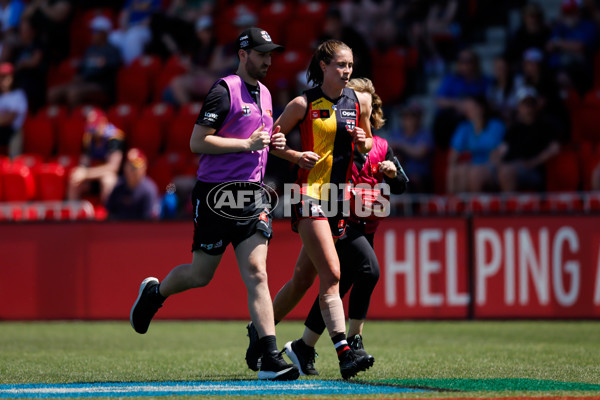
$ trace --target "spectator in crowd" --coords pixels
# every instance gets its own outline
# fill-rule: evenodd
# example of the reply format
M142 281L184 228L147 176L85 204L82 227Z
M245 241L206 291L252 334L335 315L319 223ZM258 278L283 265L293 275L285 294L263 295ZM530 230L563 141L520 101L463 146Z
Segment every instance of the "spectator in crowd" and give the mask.
M30 19L35 29L41 34L44 45L47 50L47 57L51 63L57 64L69 55L69 36L71 19L73 8L73 0L30 0L21 18Z
M130 64L136 59L143 54L145 45L151 41L152 35L150 28L150 22L153 13L160 11L160 0L127 0L123 8L119 17L119 28L111 33L109 38L110 42L120 50L122 59L126 65Z
M46 84L47 64L45 58L45 54L46 50L39 38L36 31L28 19L21 20L19 28L19 43L15 50L14 58L15 68L15 79L17 86L23 88L27 95L30 111L34 112L44 105L46 97Z
M112 28L112 22L104 16L97 16L89 23L92 31L92 43L85 53L79 66L77 74L70 83L50 88L48 92L48 103L67 103L71 106L88 103L102 105L110 103L114 97L118 69L120 65L120 58L119 51L107 41L107 36Z
M532 48L545 49L551 33L550 29L546 23L543 10L538 3L529 3L522 8L522 20L521 25L514 34L509 37L505 52L506 57L510 64L511 69L515 70L520 69L523 56L526 50Z
M429 51L429 55L426 64L427 71L436 74L442 74L445 69L445 60L450 54L444 54L444 48L454 48L450 44L458 39L460 28L456 23L456 19L459 7L459 0L434 0L429 2L429 11L425 23L426 41Z
M195 26L198 20L202 17L211 17L213 9L213 1L193 0L172 0L163 12L154 13L151 18L150 26L152 39L146 46L147 52L151 54L155 54L164 59L166 59L173 54L189 54L194 51L192 38L195 34Z
M459 125L451 140L451 145L448 157L448 176L447 187L449 193L472 192L480 192L490 188L493 182L493 170L490 155L502 142L505 132L505 126L503 121L497 118L493 118L485 96L468 97L464 102L463 109L467 119Z
M422 127L422 107L416 103L412 103L405 107L401 112L401 129L397 131L392 131L388 141L394 152L399 158L410 181L409 187L410 191L419 193L430 192L432 188L431 156L435 145L430 131Z
M221 55L223 51L222 46L218 45L214 33L212 18L208 16L203 16L198 19L195 26L195 39L192 52L186 62L189 68L188 73L175 77L172 81L168 89L175 103L180 106L185 104L193 100L201 100L205 97L215 80L225 72L222 68L228 63L224 63Z
M344 24L340 10L334 6L329 8L326 14L325 22L323 28L323 33L319 39L319 43L329 39L335 39L344 42L352 49L354 57L354 66L353 77L357 78L362 77L370 78L372 70L371 51L363 36L356 31L352 25ZM394 40L393 36L390 40ZM382 20L380 23L384 23Z
M552 32L550 39L546 45L546 49L549 53L549 63L550 67L563 73L570 78L579 93L584 93L592 86L593 66L593 59L596 48L598 31L594 22L581 16L580 0L563 0L561 7L561 17Z
M544 62L544 54L540 49L532 48L525 51L523 58L523 63L522 74L516 76L515 81L515 88L517 91L525 87L530 87L535 89L537 93L538 108L545 117L552 120L552 124L556 126L560 132L561 140L567 140L569 129L569 116L568 111L560 95L559 86L557 82L556 77L546 66Z
M86 131L83 137L83 152L78 166L73 169L69 177L68 192L68 200L78 200L84 192L91 191L90 183L98 182L100 186L100 200L104 204L118 181L118 173L123 157L124 133L109 122L104 112L99 109L93 109L88 112L87 117Z
M2 32L6 33L9 32L17 32L21 17L25 9L25 3L20 0L0 0L0 25Z
M12 64L3 62L0 66L0 155L8 155L13 156L19 153L18 133L24 123L28 110L28 104L26 95L24 91L14 86L14 68Z
M458 124L464 117L462 110L463 100L469 96L485 96L488 92L491 85L490 79L482 74L480 66L479 56L471 50L465 49L459 53L455 72L448 74L444 77L436 94L436 101L438 108L434 121L433 130L434 138L438 146L442 148L448 148L449 140Z
M506 121L510 121L515 110L516 106L516 99L514 83L514 76L510 68L508 61L503 57L498 57L494 60L493 75L493 81L488 94L488 99L493 110L501 116Z
M517 122L509 128L502 143L493 156L495 160L499 160L497 181L502 192L513 192L519 190L533 190L537 191L544 190L545 184L545 177L544 168L546 161L559 152L560 148L555 128L540 116L537 93L534 88L522 87L518 92Z
M140 149L132 148L127 152L123 169L123 175L119 180L107 200L106 207L109 213L109 218L123 220L133 219L140 220L148 220L157 218L159 205L158 192L156 185L150 178L146 176L147 168L147 158Z

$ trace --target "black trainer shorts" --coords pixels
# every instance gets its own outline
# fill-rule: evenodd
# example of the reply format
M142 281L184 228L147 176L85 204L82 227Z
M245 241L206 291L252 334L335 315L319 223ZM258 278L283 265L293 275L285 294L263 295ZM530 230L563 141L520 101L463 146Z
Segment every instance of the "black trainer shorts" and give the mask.
M197 181L192 193L192 202L194 214L194 232L192 248L192 252L199 250L211 255L221 255L230 243L235 247L243 241L258 232L262 233L269 241L272 236L272 216L267 208L257 208L256 203L248 204L238 209L227 209L227 217L215 211L215 207L210 208L209 204L214 205L208 197L214 198L214 189L220 183L210 183ZM237 199L237 194L234 189L231 196L226 199ZM266 199L261 203L266 205ZM239 189L247 189L243 187Z

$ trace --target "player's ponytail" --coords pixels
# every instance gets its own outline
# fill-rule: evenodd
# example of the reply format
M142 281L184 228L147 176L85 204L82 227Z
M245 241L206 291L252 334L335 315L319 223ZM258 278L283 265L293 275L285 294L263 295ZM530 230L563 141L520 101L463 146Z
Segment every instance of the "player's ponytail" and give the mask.
M359 92L367 93L371 94L372 100L372 109L370 118L370 122L372 126L375 130L380 129L385 124L385 120L383 115L382 102L381 98L376 94L374 86L371 80L366 78L355 78L350 80L347 86L352 89Z
M340 49L345 49L352 51L350 47L344 43L338 40L330 39L320 44L317 48L314 53L307 71L307 79L308 83L312 83L316 86L323 84L324 76L320 65L320 61L322 61L326 64L330 64L336 53Z

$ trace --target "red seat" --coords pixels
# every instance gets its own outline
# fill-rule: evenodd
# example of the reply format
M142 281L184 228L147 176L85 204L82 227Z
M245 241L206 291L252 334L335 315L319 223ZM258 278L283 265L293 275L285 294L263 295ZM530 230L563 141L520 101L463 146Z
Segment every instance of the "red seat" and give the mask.
M54 86L62 85L67 83L71 81L76 74L80 59L75 57L66 59L56 66L51 66L48 71L47 78L47 87L50 88Z
M117 76L117 102L124 103L134 104L138 106L142 106L146 104L150 96L150 80L144 71L134 67L129 66L120 69Z
M28 167L33 170L39 167L43 163L44 159L40 154L34 154L24 153L14 157L12 161L15 164L19 164L24 165Z
M269 33L275 43L279 43L283 40L284 30L293 14L293 6L290 2L274 1L267 5L263 6L260 10L258 18L259 22L257 25Z
M91 44L92 33L89 25L93 18L100 15L104 16L114 21L115 19L114 11L109 8L94 8L81 13L76 13L70 25L70 55L76 57L82 57L86 50Z
M23 126L23 151L26 153L38 154L43 157L48 157L53 153L55 144L55 132L52 120L42 115L35 115L33 116L28 116Z
M83 136L86 124L85 119L79 114L76 113L68 117L61 125L58 130L58 144L57 149L59 154L78 155L81 153Z
M165 103L155 103L145 107L141 112L141 118L145 119L150 120L159 125L161 130L161 137L163 138L163 142L167 134L167 130L168 126L171 122L175 116L175 111L172 105Z
M190 153L190 140L194 125L202 105L201 103L190 103L180 109L176 116L170 124L167 129L166 145L165 148L166 152L185 153Z
M406 50L400 47L393 47L382 53L376 50L372 52L373 68L373 83L378 94L384 103L397 101L402 97L406 83Z
M130 148L135 147L143 151L149 159L155 158L159 152L162 146L162 138L160 126L153 121L148 119L138 119L134 124L130 133L127 137L127 143Z
M580 184L580 180L578 158L574 150L569 149L564 149L558 154L546 162L546 191L578 191Z
M126 136L131 130L135 122L139 117L139 109L135 105L129 104L117 104L109 108L107 115L109 121L124 132Z
M46 163L39 166L36 170L35 177L38 190L37 191L37 198L42 201L61 201L65 198L66 188L66 175L64 167L56 163Z
M1 175L0 173L3 197L4 201L15 202L19 202L32 200L35 196L35 190L36 190L34 178L29 168L22 164L11 163L3 166Z
M273 90L277 88L295 88L296 78L299 72L307 70L310 59L310 55L308 52L304 52L297 50L291 49L282 53L274 53L272 64L277 66L277 68L270 69L264 81L265 85Z
M167 61L162 69L156 78L154 82L153 94L153 98L155 102L161 102L162 100L164 90L168 87L172 80L176 77L184 74L187 72L187 68L179 57L175 56L171 56Z

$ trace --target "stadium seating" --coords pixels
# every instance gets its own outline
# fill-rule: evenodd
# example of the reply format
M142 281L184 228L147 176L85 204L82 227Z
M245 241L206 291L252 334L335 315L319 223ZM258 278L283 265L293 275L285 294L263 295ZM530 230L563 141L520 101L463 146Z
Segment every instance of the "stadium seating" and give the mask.
M64 120L58 130L58 144L57 149L59 154L78 155L81 153L82 147L82 140L85 129L85 121L79 113L75 112L70 115L69 117Z
M52 120L46 117L42 114L37 114L28 116L23 126L23 151L26 153L37 154L43 157L49 157L54 152L55 142L55 131Z
M175 116L175 110L173 106L167 103L162 103L154 103L145 107L141 112L141 118L150 120L154 123L160 126L161 132L161 137L166 139L167 132L167 128Z
M35 180L37 187L37 199L41 201L60 201L65 198L66 188L66 175L64 167L56 163L43 163L35 171Z
M178 56L171 56L167 61L156 78L153 89L153 102L161 102L163 98L163 93L168 86L175 77L183 74L187 72L187 68L182 61Z
M0 175L1 183L2 187L3 201L12 202L21 202L33 200L35 196L35 184L33 175L29 167L20 163L3 163Z
M126 137L127 145L131 148L135 147L141 149L149 159L154 159L159 153L162 147L162 133L160 125L156 124L153 120L143 118L138 120L134 123L130 133Z
M132 129L133 125L139 117L140 112L137 106L132 104L116 104L109 108L107 115L109 121L124 132L126 136Z
M574 150L566 148L561 150L561 152L546 163L546 191L552 192L555 191L575 191L579 189L580 183L580 178L579 161Z
M172 120L167 129L165 152L184 153L189 153L191 134L201 108L202 103L190 103L180 109L175 118Z

